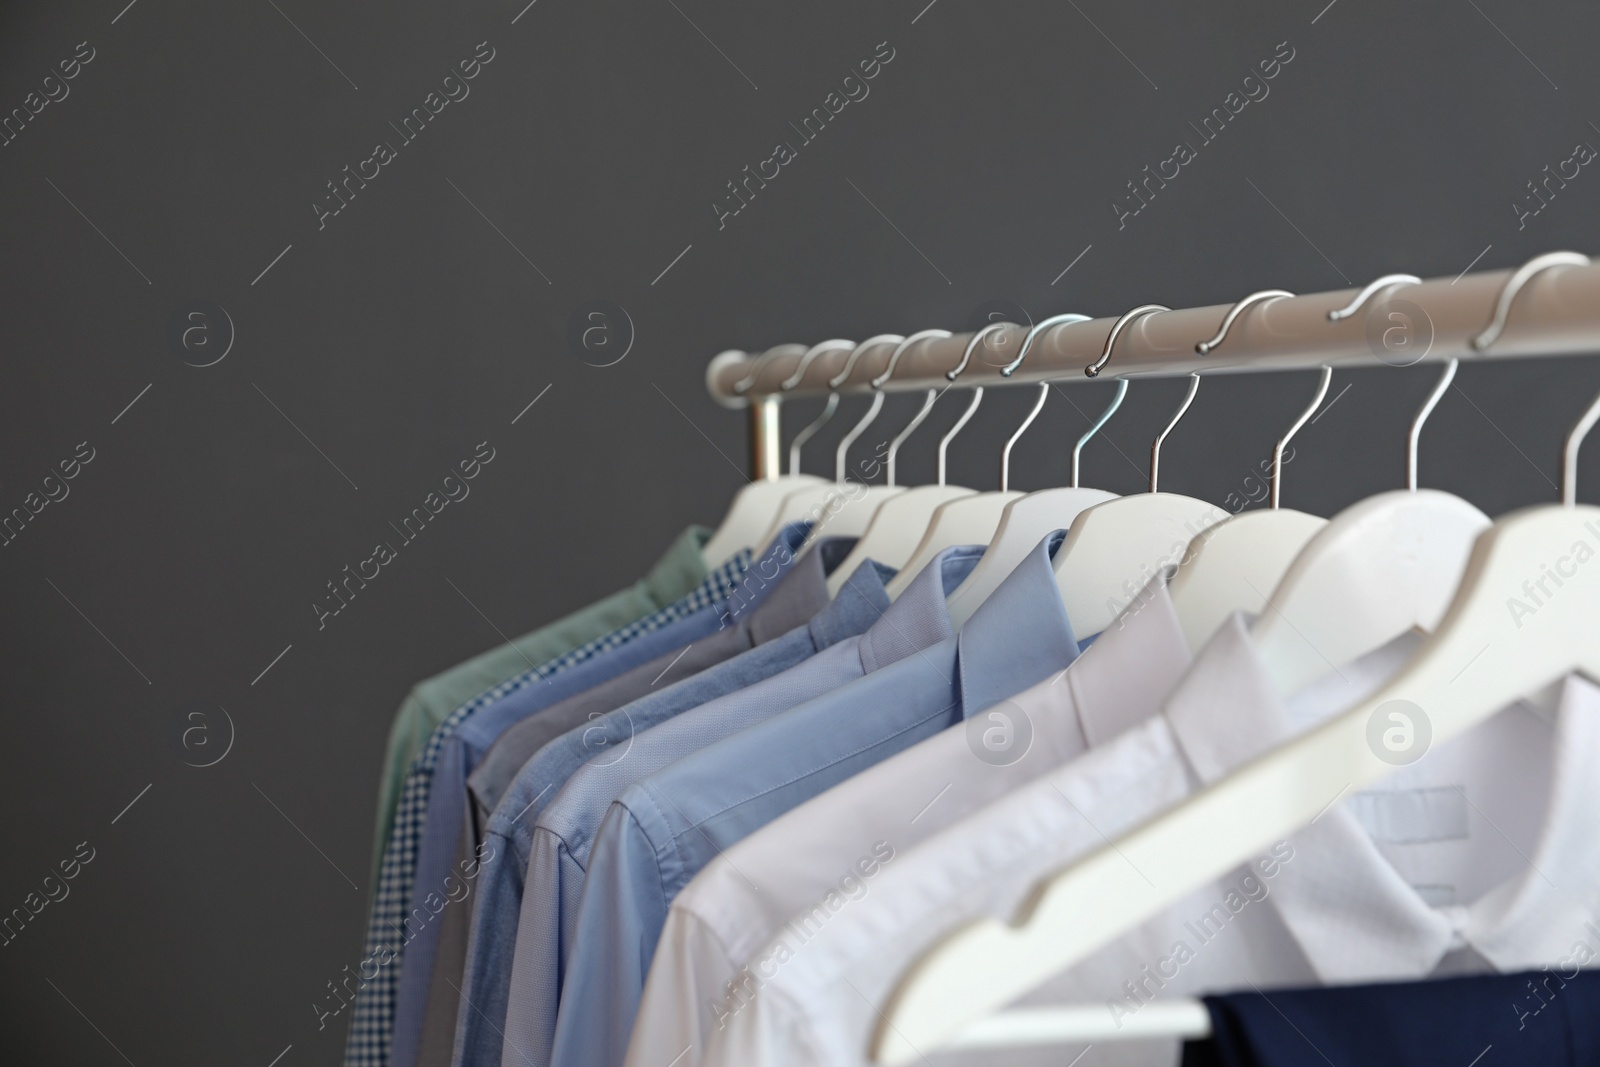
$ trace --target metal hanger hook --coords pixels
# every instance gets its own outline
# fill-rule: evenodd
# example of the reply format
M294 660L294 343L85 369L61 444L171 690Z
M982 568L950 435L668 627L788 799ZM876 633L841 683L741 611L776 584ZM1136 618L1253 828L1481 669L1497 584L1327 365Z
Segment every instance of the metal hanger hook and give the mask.
M911 347L921 341L934 338L944 339L952 336L950 331L935 328L919 331L901 340L895 349L885 370L869 384L875 389L881 389L891 378L903 354Z
M967 368L974 352L987 336L991 333L1009 328L1021 329L1014 323L1001 322L988 325L973 334L964 352L961 362L953 369L945 373L947 380L953 383Z
M890 443L887 454L886 471L886 486L896 486L897 455L901 446L929 415L940 391L931 387L926 393L922 407L909 423ZM928 329L910 335L897 346L884 373L870 383L876 389L880 389L890 380L903 353L910 347L920 341L933 338L948 338L953 335L948 331L940 329Z
M1548 268L1556 266L1586 266L1591 262L1588 256L1568 251L1558 251L1540 255L1526 262L1511 275L1499 293L1492 319L1485 329L1471 339L1471 346L1478 351L1486 351L1497 341L1505 328L1513 301L1520 291L1535 275Z
M836 450L835 481L842 484L845 480L846 459L848 450L875 419L882 409L886 394L880 391L874 394L872 402L868 410L861 419L841 440Z
M1064 313L1049 317L1030 328L1016 358L1000 371L1001 376L1009 378L1022 364L1031 347L1036 336L1043 331L1058 325L1080 322L1091 321L1090 316L1073 313Z
M791 442L789 454L789 475L801 474L801 449L836 413L840 398L838 392L831 392L820 415L799 432ZM811 363L823 352L853 348L855 343L845 339L832 339L812 346L802 355L793 374L778 385L781 394L797 386Z
M801 356L793 373L781 383L779 387L781 392L787 392L798 386L811 363L824 352L855 348L855 342L845 339L831 339L812 346Z
M1000 481L1000 492L1006 492L1009 487L1009 461L1012 448L1040 414L1048 394L1049 383L1041 382L1038 397L1034 406L1022 424L1008 440L1002 451Z
M1283 454L1288 444L1315 412L1327 395L1331 383L1332 367L1325 364L1321 369L1320 382L1314 398L1275 446L1273 454L1270 484L1270 509L1276 510L1280 509L1282 482L1282 470Z
M1127 325L1135 319L1149 314L1172 311L1168 306L1154 304L1145 304L1132 309L1118 319L1109 332L1102 353L1096 362L1086 367L1084 372L1087 377L1094 378L1099 375L1110 359L1116 340Z
M1154 441L1151 448L1150 493L1158 492L1158 482L1160 453L1163 442L1187 412L1195 397L1200 381L1200 376L1195 372L1188 375L1190 379L1190 387L1184 400L1171 420Z
M800 345L784 344L767 349L754 357L749 371L745 377L732 386L734 394L742 395L752 388L762 372L777 356L790 353Z
M1117 391L1112 401L1099 418L1078 440L1072 452L1071 479L1071 488L1078 488L1080 483L1080 461L1083 448L1106 424L1120 407L1128 390L1128 379L1117 379Z
M1419 466L1418 452L1421 433L1424 425L1455 377L1460 360L1453 358L1448 361L1444 371L1430 394L1413 419L1408 436L1407 473L1407 488L1415 493L1418 488Z
M1293 293L1283 290L1274 289L1255 292L1236 302L1225 315L1215 336L1206 341L1200 342L1195 346L1196 352L1202 356L1207 355L1221 345L1235 322L1242 313L1253 305L1275 299L1294 297Z
M1600 396L1597 396L1588 409L1570 431L1564 447L1563 458L1562 502L1564 506L1571 507L1576 506L1578 467L1578 458L1584 439L1600 417Z
M946 467L947 452L949 444L973 416L983 400L984 389L981 385L973 389L973 397L967 409L952 427L941 439L938 450L937 483L940 487L946 485Z
M877 345L887 343L898 343L904 341L903 335L885 333L873 336L855 345L847 358L843 370L827 382L830 388L837 389L847 381L857 362L866 350Z
M800 457L802 448L835 414L839 405L840 399L838 392L831 392L822 411L816 419L797 434L791 443L789 455L789 475L797 475L801 473Z
M869 408L862 418L841 440L836 450L835 481L842 484L845 480L846 459L848 450L875 419L883 407L885 396L881 391L877 391ZM861 355L869 348L879 344L904 341L904 336L896 334L879 334L857 344L851 352L841 372L829 381L830 387L836 390L848 379Z
M1421 279L1414 275L1403 273L1395 273L1381 276L1364 287L1350 303L1342 308L1328 311L1327 317L1330 322L1337 322L1355 315L1371 296L1381 290L1392 286L1421 284Z

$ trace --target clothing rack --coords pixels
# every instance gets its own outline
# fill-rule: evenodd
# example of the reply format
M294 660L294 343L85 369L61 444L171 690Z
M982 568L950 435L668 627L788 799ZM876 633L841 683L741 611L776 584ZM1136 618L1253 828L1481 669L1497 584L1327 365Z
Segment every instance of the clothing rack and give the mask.
M1232 304L1173 310L1146 304L1123 316L1076 320L1035 328L1021 365L1015 365L1022 331L992 331L962 365L976 334L972 332L925 338L905 348L887 376L899 338L854 346L847 342L814 354L797 376L808 347L790 343L753 355L737 350L720 353L707 368L707 387L713 398L725 406L749 408L754 479L773 479L780 474L780 409L783 399L962 387L1018 385L1096 378L1164 378L1190 375L1355 367L1582 354L1600 351L1600 263L1570 251L1541 254L1515 270L1488 271L1422 281L1407 275L1387 275L1368 286L1301 295L1270 289Z

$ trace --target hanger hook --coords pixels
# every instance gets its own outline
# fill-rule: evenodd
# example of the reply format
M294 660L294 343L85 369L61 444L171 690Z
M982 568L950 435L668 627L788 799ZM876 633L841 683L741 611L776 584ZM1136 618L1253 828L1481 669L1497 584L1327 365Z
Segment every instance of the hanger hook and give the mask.
M1032 424L1040 413L1047 397L1049 388L1049 382L1041 382L1038 397L1034 406L1022 424L1008 440L1002 452L1000 482L1000 492L1006 492L1009 487L1009 458L1014 445Z
M869 384L875 389L881 389L891 378L902 356L910 347L923 340L935 338L945 339L953 336L949 331L935 328L919 331L901 340L895 349L885 370Z
M1145 304L1137 307L1121 316L1111 328L1101 355L1096 362L1085 368L1085 375L1090 378L1097 377L1110 359L1115 342L1122 331L1134 319L1148 314L1172 311L1169 307L1157 304Z
M931 411L940 394L940 390L930 387L926 392L922 407L908 424L890 443L887 454L886 475L886 486L896 486L896 462L899 449L904 442L925 420Z
M869 408L862 418L841 440L836 450L835 481L842 484L845 480L846 459L848 450L875 419L883 407L885 396L881 391L877 391ZM879 334L857 344L851 352L841 372L829 381L830 387L836 390L848 379L856 363L867 349L879 344L904 341L903 336L896 334Z
M1357 313L1370 297L1379 291L1392 286L1421 284L1421 279L1414 275L1403 273L1385 274L1371 282L1358 293L1349 304L1342 308L1328 311L1327 317L1330 322L1336 322L1350 317Z
M1286 290L1273 289L1255 292L1236 302L1225 315L1215 336L1208 340L1198 343L1195 347L1196 352L1203 356L1215 350L1223 342L1237 318L1246 310L1255 304L1270 300L1295 296Z
M831 392L822 411L816 419L797 434L791 443L789 455L789 475L797 475L801 473L800 461L801 449L835 414L839 405L840 399L838 392Z
M1193 401L1198 389L1200 377L1196 372L1188 375L1190 379L1190 387L1185 398L1169 423L1154 440L1151 451L1150 492L1157 493L1159 468L1160 450L1165 439L1185 415Z
M1407 488L1413 492L1417 492L1419 467L1418 453L1420 438L1423 426L1455 377L1459 364L1459 359L1452 358L1448 361L1444 371L1428 397L1417 413L1411 425L1408 438L1407 475Z
M1065 313L1049 317L1030 328L1016 358L1000 371L1001 376L1009 378L1022 364L1036 336L1044 330L1063 324L1091 321L1090 316L1073 313Z
M872 403L868 410L860 420L841 440L836 450L836 482L843 484L845 480L845 464L848 450L875 419L883 407L886 394L880 391L874 394Z
M945 373L947 380L953 383L966 369L977 346L982 343L984 338L991 333L1008 328L1022 328L1015 324L1004 322L989 324L973 334L964 352L961 362L953 369Z
M765 350L754 358L749 373L742 379L732 386L734 393L742 395L752 388L761 373L775 357L794 347L790 345L779 345Z
M887 333L873 336L855 345L847 359L843 369L828 382L830 388L837 389L847 381L857 362L867 349L880 344L902 342L904 339L902 335Z
M896 486L897 455L900 447L928 416L939 394L939 390L930 387L926 393L922 407L909 423L890 443L887 454L886 473L886 486ZM953 335L948 331L940 329L928 329L910 335L897 346L884 373L871 382L874 389L881 389L890 379L902 355L909 347L922 340L934 338L948 338Z
M1112 401L1099 418L1078 440L1072 452L1071 488L1079 488L1079 482L1081 453L1084 447L1104 426L1121 406L1128 390L1128 379L1117 379L1117 391Z
M1506 325L1512 303L1522 288L1538 273L1550 267L1561 265L1576 266L1586 266L1591 262L1588 256L1568 251L1558 251L1544 254L1529 260L1516 270L1508 279L1499 294L1492 319L1486 328L1471 340L1472 347L1479 351L1486 351L1498 340Z
M978 386L973 389L973 396L968 408L940 441L938 452L937 484L943 487L946 483L946 457L949 444L973 416L981 403L985 387Z
M811 363L823 352L854 348L855 343L846 339L831 339L811 346L800 358L793 373L780 384L780 391L787 392L798 386Z
M1563 457L1562 501L1564 506L1571 507L1576 505L1578 468L1578 458L1584 439L1600 417L1600 396L1597 396L1588 409L1571 430L1565 443Z
M801 473L800 459L802 446L810 440L836 413L840 400L838 392L831 392L820 415L797 434L791 443L789 454L789 475L797 475ZM843 339L832 339L812 346L802 355L793 374L778 385L780 393L789 391L798 385L811 362L823 352L854 347L854 342Z
M1276 444L1273 453L1270 484L1270 508L1277 511L1280 507L1282 482L1282 458L1287 445L1317 410L1326 396L1331 383L1332 370L1331 366L1325 365L1321 368L1320 382L1314 397L1311 402Z

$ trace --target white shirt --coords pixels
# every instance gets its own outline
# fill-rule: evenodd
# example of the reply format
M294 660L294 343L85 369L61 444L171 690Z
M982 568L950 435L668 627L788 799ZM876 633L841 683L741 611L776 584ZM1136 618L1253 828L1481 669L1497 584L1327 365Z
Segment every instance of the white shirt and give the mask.
M1112 1019L1125 1017L1149 999L1262 986L1422 977L1455 971L1536 967L1600 953L1600 925L1586 926L1600 897L1600 722L1600 687L1571 678L1554 717L1520 703L1388 777L1380 788L1348 798L1286 841L1104 948L1025 998L1021 1004L1102 1004ZM1276 696L1237 616L1207 646L1157 718L983 809L899 857L805 945L774 956L771 978L710 1036L706 1065L862 1064L881 1010L909 963L944 936L974 918L1012 915L1037 881L1302 729L1364 697L1403 663L1416 641L1405 637L1284 704ZM1067 1064L1084 1049L1042 1047L925 1053L933 1064ZM1099 1044L1085 1064L1175 1064L1177 1042L1126 1041Z
M946 730L801 805L726 851L674 900L656 950L629 1048L627 1067L689 1067L700 1062L704 1039L759 984L760 974L743 970L778 936L796 948L832 917L826 906L830 890L838 902L874 892L876 878L909 849L982 806L1150 718L1190 664L1191 656L1162 577L1156 578L1125 613L1067 669L961 725ZM801 914L821 900L822 909Z

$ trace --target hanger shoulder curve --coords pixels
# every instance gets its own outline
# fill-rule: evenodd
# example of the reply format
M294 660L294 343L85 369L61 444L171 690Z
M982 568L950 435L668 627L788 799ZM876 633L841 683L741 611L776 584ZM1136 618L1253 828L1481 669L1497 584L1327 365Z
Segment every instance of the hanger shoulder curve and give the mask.
M1310 540L1288 568L1250 632L1281 694L1292 694L1319 677L1413 629L1432 632L1455 594L1475 540L1491 526L1488 517L1462 498L1437 490L1397 490L1370 497L1340 512Z
M974 490L958 486L925 485L911 488L883 502L851 552L826 581L830 595L836 595L860 564L870 559L899 571L905 567L927 531L935 511L943 504L974 495Z
M1190 649L1200 649L1230 615L1239 610L1258 615L1292 563L1312 537L1327 524L1327 519L1290 509L1265 509L1238 514L1204 531L1192 541L1169 587L1174 608Z
M1230 516L1214 504L1184 495L1157 492L1129 495L1085 509L1074 521L1056 557L1055 572L1069 620L1080 639L1100 633L1113 622L1120 611L1164 567L1179 563L1193 538Z
M1035 491L1010 501L1003 510L997 527L984 554L972 571L951 596L949 602L952 623L959 628L1045 536L1057 529L1069 528L1079 514L1091 507L1117 498L1116 494L1101 490L1075 487L1064 487Z
M993 537L1006 505L1023 495L1019 490L976 493L941 505L934 513L925 534L906 564L887 587L891 598L897 598L921 570L940 552L949 547L971 544L987 545Z
M992 917L969 925L933 948L902 978L874 1037L872 1055L879 1064L906 1064L1022 995L1309 822L1348 791L1358 790L1394 769L1392 754L1380 755L1371 724L1410 724L1414 743L1441 744L1483 721L1511 702L1575 672L1600 683L1600 565L1600 507L1543 507L1507 515L1475 542L1459 591L1435 632L1394 679L1357 705L1259 758L1034 887L1026 913L1009 923ZM1542 577L1546 565L1560 572L1562 583L1530 603L1523 583Z
M902 495L908 490L904 487L845 483L834 495L829 497L823 507L816 515L811 535L803 551L809 549L819 536L861 537L870 526L877 513L885 503Z
M764 541L760 539L766 530L774 526L774 518L788 494L805 485L821 483L821 479L813 475L793 474L748 483L736 493L722 521L701 550L708 567L719 566L741 550L747 548L758 551L770 542L770 537Z

